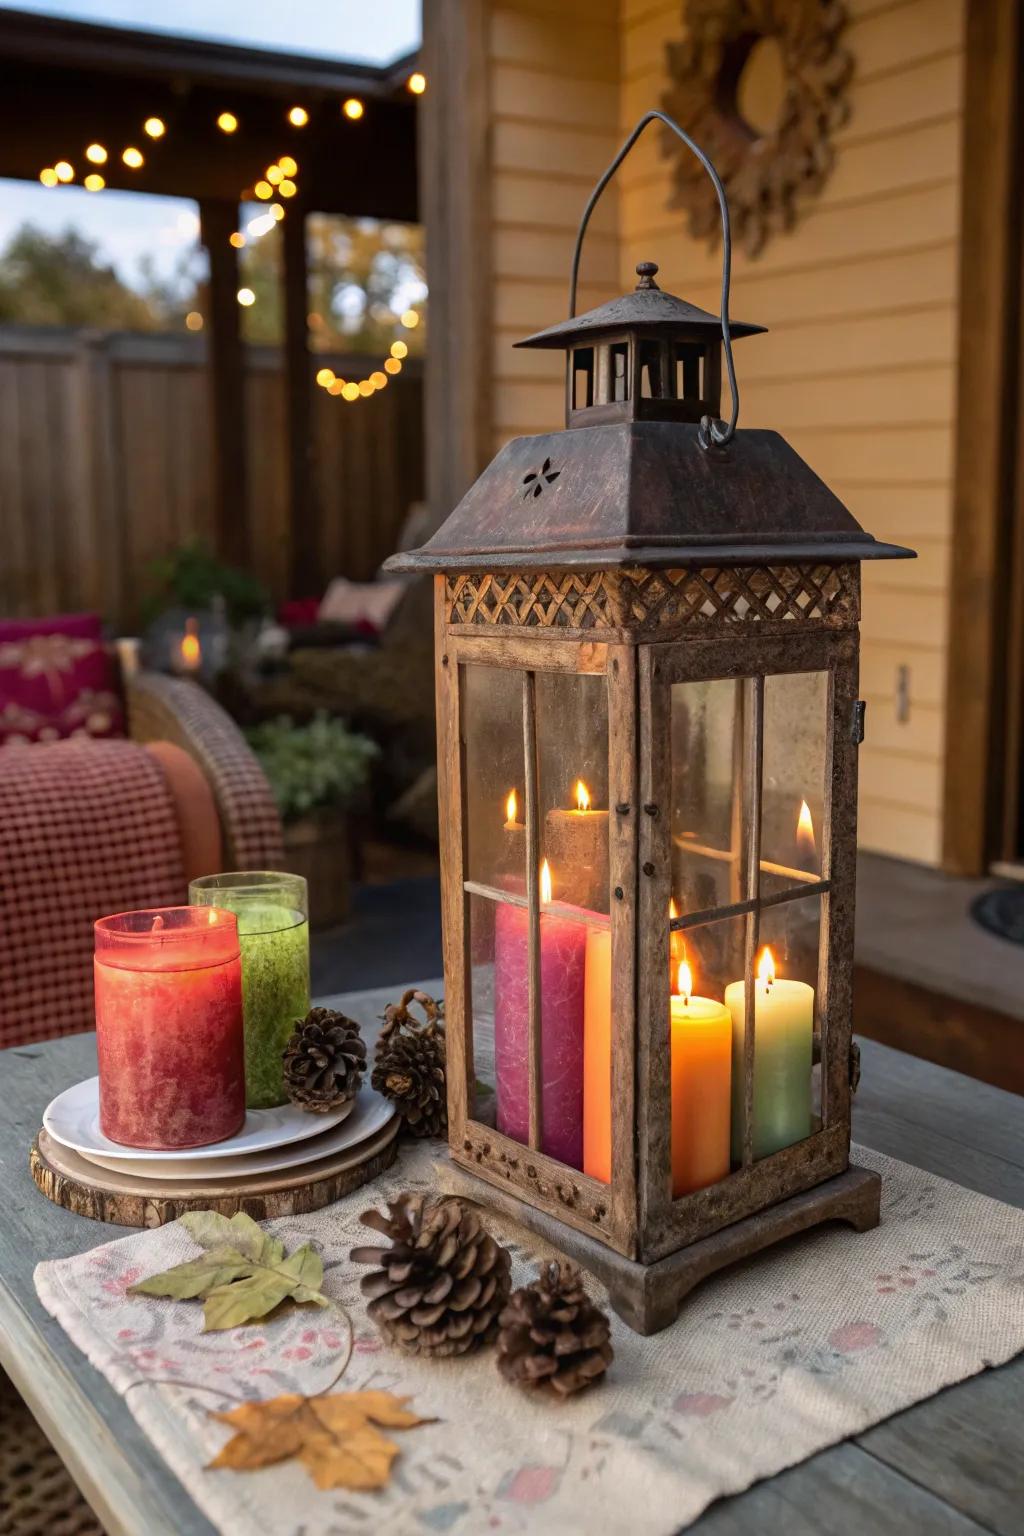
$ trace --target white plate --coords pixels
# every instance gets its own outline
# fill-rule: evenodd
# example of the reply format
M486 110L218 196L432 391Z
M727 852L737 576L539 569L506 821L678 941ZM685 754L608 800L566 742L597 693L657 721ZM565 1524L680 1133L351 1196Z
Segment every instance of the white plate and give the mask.
M196 1163L277 1148L316 1136L338 1124L351 1113L352 1102L325 1114L307 1112L290 1104L273 1108L248 1110L241 1131L234 1136L206 1146L168 1151L129 1147L109 1139L101 1132L99 1122L99 1078L92 1077L66 1090L51 1102L44 1114L43 1123L50 1136L71 1149L88 1156L97 1154L106 1158L158 1165L187 1158Z
M316 1161L355 1146L379 1132L395 1115L394 1105L367 1087L362 1087L349 1116L315 1136L282 1148L222 1158L213 1166L207 1161L186 1155L156 1163L133 1157L112 1158L98 1153L82 1153L88 1161L111 1171L142 1178L162 1180L223 1178L273 1172Z

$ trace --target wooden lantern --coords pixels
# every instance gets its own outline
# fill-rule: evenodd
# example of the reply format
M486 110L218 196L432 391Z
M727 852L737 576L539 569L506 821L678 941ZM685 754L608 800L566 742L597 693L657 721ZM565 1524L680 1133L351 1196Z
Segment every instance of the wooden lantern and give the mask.
M828 1218L865 1229L878 1223L879 1178L849 1165L857 755L865 711L858 701L859 561L911 554L873 540L786 442L770 430L736 430L737 389L728 426L719 421L722 349L732 381L731 340L762 328L728 323L728 222L721 194L726 241L721 319L661 291L653 263L640 264L637 290L519 343L567 352L566 431L510 441L426 546L391 562L392 569L434 572L450 1153L453 1178L542 1234L603 1278L618 1312L642 1333L668 1325L687 1291L712 1270ZM647 114L597 187L580 229L573 274L592 205L651 114Z

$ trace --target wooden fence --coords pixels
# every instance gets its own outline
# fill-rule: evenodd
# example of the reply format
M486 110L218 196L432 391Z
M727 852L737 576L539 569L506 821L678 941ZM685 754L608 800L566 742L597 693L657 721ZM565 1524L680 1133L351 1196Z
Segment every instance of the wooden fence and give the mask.
M148 562L199 536L216 549L210 425L204 340L195 337L135 335L0 327L0 616L26 616L90 609L123 630L137 623ZM335 574L366 580L392 550L410 504L424 496L421 368L411 361L382 393L350 403L316 388L312 402L316 515L309 528L292 528L288 503L284 384L277 350L249 347L245 401L249 463L247 492L237 516L244 519L248 566L277 597L313 595L288 591L294 541L314 539L320 591ZM363 377L373 365L364 358L316 357L340 375Z

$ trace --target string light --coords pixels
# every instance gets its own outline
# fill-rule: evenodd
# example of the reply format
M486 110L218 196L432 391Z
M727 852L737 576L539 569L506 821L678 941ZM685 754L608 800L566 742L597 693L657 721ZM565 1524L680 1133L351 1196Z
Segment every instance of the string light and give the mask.
M394 357L390 357L384 361L384 370L390 375L396 375L402 370L402 364L400 360Z
M54 170L58 181L62 183L70 183L74 178L74 170L72 165L66 160L60 160L55 163Z
M427 83L426 77L422 72L416 71L411 74L406 82L407 88L413 95L421 95L426 91Z
M282 168L277 164L273 164L267 168L265 173L266 179L272 186L276 186L282 182L285 174Z
M327 388L327 393L333 396L341 396L346 386L345 381L338 379L334 379L332 383Z
M309 112L303 107L298 105L293 107L288 111L287 118L290 124L299 128L306 126L309 121Z
M323 367L316 373L315 380L318 385L324 388L328 388L336 382L336 376L333 370L327 367Z
M231 134L235 132L239 125L239 121L235 114L229 111L223 111L218 116L216 120L217 127L225 134Z
M296 183L290 179L286 178L279 183L278 191L280 196L286 198L291 198L296 194L297 188Z
M375 387L369 379L365 379L360 381L357 387L359 394L365 398L373 394Z
M129 146L124 149L121 157L124 164L131 169L138 169L142 167L144 163L144 158L140 150L134 147Z
M392 359L400 360L405 358L408 354L408 346L403 340L396 340L391 346L390 351Z
M92 143L85 149L85 156L88 161L93 164L100 165L105 164L108 158L108 153L105 147L98 143Z
M166 130L166 126L162 119L155 116L151 116L145 120L143 127L146 134L153 139L158 139L165 135Z
M270 199L273 195L273 189L269 182L265 180L256 181L253 191L256 198L264 201Z
M281 221L285 216L285 210L279 203L270 204L268 211L273 217L275 221Z
M364 105L362 101L357 98L352 97L347 99L343 104L342 111L347 118L352 121L356 121L362 118L364 114Z
M419 316L416 310L410 308L403 312L400 318L402 326L408 329L414 329L419 323Z
M200 331L203 327L204 322L202 314L197 311L192 311L185 315L185 325L188 330L194 332Z
M40 172L39 179L44 187L55 187L60 183L55 170L51 167L46 167Z
M237 292L236 298L238 303L244 307L251 307L256 301L256 295L252 289L248 287L242 287Z
M239 249L243 248L246 244L246 237L243 233L236 231L229 236L229 242L234 248Z
M388 381L385 373L379 370L375 370L370 376L370 382L378 389L382 389L386 386Z
M103 189L106 185L104 177L97 173L91 173L84 178L84 186L87 191L92 192L96 192Z
M349 402L353 401L360 398L361 391L359 385L353 382L346 382L341 392L342 398Z
M284 176L293 177L297 174L299 168L296 160L291 155L282 155L277 162Z

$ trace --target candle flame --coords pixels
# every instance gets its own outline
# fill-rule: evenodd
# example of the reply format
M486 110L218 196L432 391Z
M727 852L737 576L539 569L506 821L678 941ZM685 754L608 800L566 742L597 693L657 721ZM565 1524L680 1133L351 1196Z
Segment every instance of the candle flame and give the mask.
M506 813L506 821L509 823L515 823L517 819L518 805L517 796L514 787L508 794L505 807Z
M540 896L542 904L550 904L553 896L552 878L548 860L544 859L540 873Z
M589 811L591 804L591 800L589 792L584 782L580 779L576 782L575 792L576 796L577 810L581 812Z
M679 963L677 975L677 993L684 998L684 1003L688 1003L693 993L693 978L691 968L685 959Z
M678 919L679 914L677 906L673 898L670 897L669 906L669 917L670 921Z
M185 632L180 643L180 655L182 666L189 671L194 671L199 668L201 661L201 647L198 635L198 622L193 616L186 620Z
M770 987L776 978L776 970L774 958L770 948L765 946L759 958L757 972L758 980L764 983L766 987Z
M797 825L797 845L801 852L814 856L816 850L815 836L813 821L810 809L806 800L802 800Z

